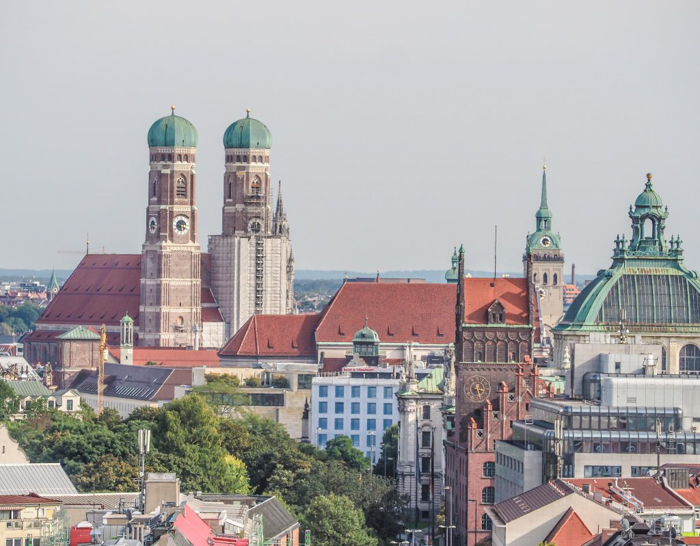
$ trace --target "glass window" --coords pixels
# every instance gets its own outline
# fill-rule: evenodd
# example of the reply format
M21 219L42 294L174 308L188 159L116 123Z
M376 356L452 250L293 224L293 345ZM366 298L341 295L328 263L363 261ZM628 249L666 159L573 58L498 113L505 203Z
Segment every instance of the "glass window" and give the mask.
M335 424L334 422L335 427L333 427L337 430L342 430L344 427L344 419L342 418L335 418Z
M328 386L322 385L320 386L319 387L319 397L323 398L328 397Z
M352 386L351 389L351 394L352 398L359 398L361 395L361 387L359 386Z
M430 500L430 486L426 484L422 484L424 485L421 485L421 501L425 502Z
M335 397L339 398L343 398L344 396L344 386L336 386L335 389Z
M360 412L360 403L358 402L352 402L351 405L351 413L354 414L359 414Z
M384 387L384 397L385 399L389 399L393 398L393 388L391 387Z
M384 415L392 415L393 411L393 405L390 403L385 403L384 406Z
M584 477L621 477L621 466L584 466Z
M344 402L335 402L335 413L344 413Z
M359 430L360 428L360 420L356 418L352 418L354 419L351 419L351 430Z
M370 447L375 445L376 441L376 436L373 434L368 434L367 437L367 446Z
M485 462L483 465L483 476L486 477L494 477L495 475L495 463L493 462Z
M481 526L482 530L492 530L492 521L488 514L483 514L481 520Z
M391 424L393 424L391 419L384 419L383 422L383 429L385 430L390 427L393 425Z
M318 427L323 430L326 430L327 428L327 418L319 418L318 423Z
M356 448L358 448L360 444L359 439L359 435L351 435L352 446Z
M368 419L367 422L367 430L373 431L376 430L376 420L374 419Z
M696 374L700 372L700 349L696 346L692 344L687 344L680 350L680 373L689 373Z
M376 403L368 403L367 406L367 412L369 415L373 415L376 414Z
M319 405L319 413L324 414L328 412L328 403L326 402L320 402Z
M429 457L422 457L421 460L421 472L424 473L430 473L431 469L431 458Z
M312 380L315 375L309 374L299 374L297 378L297 383L298 389L311 389L312 385Z
M493 504L495 500L495 487L489 486L482 489L482 504Z
M371 387L367 387L367 397L370 398L376 398L376 387L369 386Z
M425 420L429 420L430 418L430 406L428 405L424 405L422 409L422 413L424 421Z
M423 431L422 434L422 441L421 443L422 447L430 447L431 445L431 432L429 431Z
M325 434L319 434L318 437L318 442L319 446L325 446L327 442L327 435Z
M73 400L69 399L68 401L67 399L66 405L67 411L73 411L74 407L73 406Z

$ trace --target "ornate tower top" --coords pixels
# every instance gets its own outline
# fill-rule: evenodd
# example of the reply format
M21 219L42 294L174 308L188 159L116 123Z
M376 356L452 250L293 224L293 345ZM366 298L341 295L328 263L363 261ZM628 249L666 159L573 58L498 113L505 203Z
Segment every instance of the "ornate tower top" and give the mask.
M270 149L272 146L272 136L270 131L264 123L250 117L250 109L247 109L245 118L236 121L229 126L226 130L223 138L224 148L229 149Z
M284 210L281 186L281 181L279 181L278 188L278 198L273 220L273 235L289 236L289 227L288 227L286 214Z
M536 214L536 231L527 238L526 252L528 253L534 250L561 250L561 244L560 236L552 231L552 213L548 206L547 199L547 192L546 165L543 165L543 170L541 186L541 197L540 206Z
M147 138L149 147L182 147L193 148L197 146L198 140L198 134L193 124L186 119L174 114L175 107L171 106L171 115L159 119L153 123L148 132Z

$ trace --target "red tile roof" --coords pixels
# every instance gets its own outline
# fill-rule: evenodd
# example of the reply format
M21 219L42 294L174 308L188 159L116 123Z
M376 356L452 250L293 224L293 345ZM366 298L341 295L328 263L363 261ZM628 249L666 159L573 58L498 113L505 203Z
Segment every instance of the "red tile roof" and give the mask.
M138 325L140 294L141 258L140 254L112 254L108 255L94 254L86 255L36 322L38 327L44 324L98 325L103 323L110 326L116 326L127 311Z
M41 504L62 504L62 501L43 497L33 493L26 495L0 495L0 506L15 505L23 505L30 504L28 505Z
M593 535L575 511L570 507L552 530L545 540L546 543L570 546L581 546L593 538Z
M618 479L616 488L627 491L644 504L645 510L666 509L690 509L690 505L679 498L652 477L639 477ZM624 499L622 499L614 492L615 482L614 478L584 479L566 479L565 481L583 490L583 484L589 484L591 492L600 491L603 495L615 497L616 501L624 504Z
M118 326L121 318L128 312L137 327L139 323L141 260L141 254L88 254L82 260L36 322L38 329L43 324L94 325ZM207 322L224 322L209 286L210 255L201 253L202 294L200 299L205 306L202 310L202 321Z
M355 333L364 327L366 317L369 327L376 331L382 343L406 343L411 341L428 344L445 344L454 341L456 288L455 284L348 282L343 284L324 310L318 326L316 338L318 342L351 342Z
M313 335L321 315L255 315L249 319L219 352L219 356L277 356L300 357L316 357L316 344Z
M133 350L134 365L143 366L150 362L155 362L158 366L162 366L170 368L188 368L205 366L210 367L217 367L221 364L216 350L189 350L182 348L145 348L135 347ZM119 360L120 356L120 351L119 347L110 347L109 352L113 355L115 359Z
M487 320L487 309L497 300L504 306L506 313L506 323L516 325L530 325L527 289L527 280L523 278L480 278L470 277L465 279L465 324L484 324Z
M336 373L341 371L348 361L348 358L324 358L323 364L322 373Z

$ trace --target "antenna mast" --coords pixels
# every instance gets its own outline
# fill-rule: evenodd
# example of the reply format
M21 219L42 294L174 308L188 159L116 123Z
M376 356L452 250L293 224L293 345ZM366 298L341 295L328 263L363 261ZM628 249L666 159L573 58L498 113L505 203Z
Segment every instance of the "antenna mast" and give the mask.
M106 334L106 328L103 323L100 330L100 343L99 354L98 377L97 387L98 407L97 412L99 416L103 413L104 405L104 387L105 373L104 366L106 358L107 347Z
M497 225L495 225L494 240L494 279L496 279L497 275L497 242L498 238Z

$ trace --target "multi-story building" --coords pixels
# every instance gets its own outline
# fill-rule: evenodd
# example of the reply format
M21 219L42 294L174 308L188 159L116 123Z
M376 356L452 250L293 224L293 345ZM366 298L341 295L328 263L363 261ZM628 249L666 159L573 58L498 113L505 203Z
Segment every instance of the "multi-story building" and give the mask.
M201 251L198 232L196 195L197 181L195 166L198 138L194 124L175 114L156 120L148 132L149 164L144 241L140 255L88 254L55 295L36 324L36 330L26 338L28 361L56 364L59 359L59 336L79 326L86 328L106 325L110 344L116 345L125 310L133 320L134 343L139 346L160 347L219 348L251 315L265 313L292 313L294 266L286 214L280 192L273 214L270 166L271 133L266 126L248 115L230 125L224 136L225 162L222 233L209 239L209 254Z
M62 501L43 497L33 493L21 495L0 495L0 519L2 523L0 527L0 542L6 546L42 546L52 544L56 539L60 540L63 535L67 536L68 530L64 528L62 520L56 517L61 509Z

